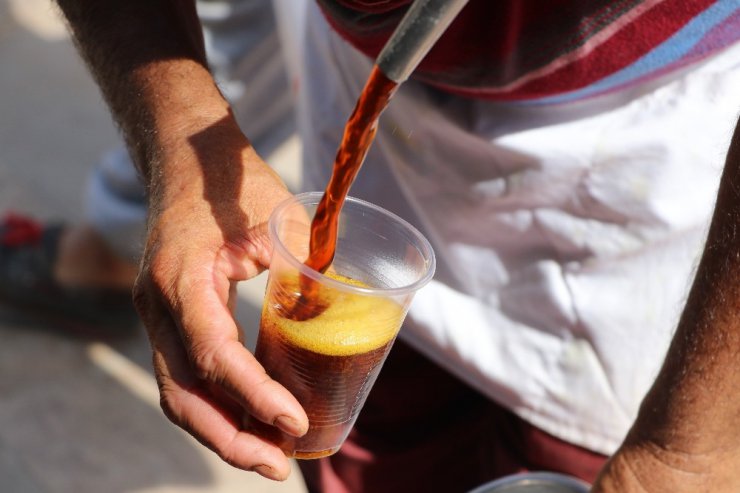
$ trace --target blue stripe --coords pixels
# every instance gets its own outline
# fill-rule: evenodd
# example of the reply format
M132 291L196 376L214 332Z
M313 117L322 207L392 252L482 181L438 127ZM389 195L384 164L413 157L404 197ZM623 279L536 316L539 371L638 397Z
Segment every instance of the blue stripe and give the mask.
M679 60L689 52L714 28L740 9L737 0L719 0L716 4L710 7L693 19L667 40L627 67L599 81L579 90L565 94L524 102L524 104L552 104L570 102L604 92L655 72L672 63Z

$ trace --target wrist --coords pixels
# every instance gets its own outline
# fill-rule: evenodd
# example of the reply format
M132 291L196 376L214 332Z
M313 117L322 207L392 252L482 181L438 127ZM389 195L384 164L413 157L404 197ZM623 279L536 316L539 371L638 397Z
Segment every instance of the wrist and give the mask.
M237 223L233 229L238 229L252 221L240 221L242 208L255 208L254 201L269 202L266 197L275 198L287 193L287 188L277 174L259 157L249 141L242 133L231 112L220 118L200 115L175 127L168 127L157 140L158 144L156 158L150 163L151 171L149 179L150 201L150 211L154 216L166 211L172 214L186 214L190 216L198 212L203 215L212 215L230 209L232 214L220 214L222 226L234 219ZM261 221L263 214L257 214Z
M676 493L706 491L719 493L736 491L740 475L734 454L729 455L720 453L700 454L667 449L648 442L635 442L628 439L603 468L592 489L592 493L654 493L671 492Z
M161 125L156 132L157 136L149 152L146 165L149 171L147 177L151 200L162 209L187 197L216 200L222 197L209 196L208 190L230 190L229 195L234 195L233 185L241 182L247 155L258 159L248 140L242 133L230 114L226 113L219 118L215 115L200 115L189 120L172 122L172 125Z

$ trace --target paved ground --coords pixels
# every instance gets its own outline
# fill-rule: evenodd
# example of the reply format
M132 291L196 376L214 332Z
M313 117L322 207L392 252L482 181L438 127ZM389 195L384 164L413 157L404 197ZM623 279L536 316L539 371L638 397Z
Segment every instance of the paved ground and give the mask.
M166 420L159 409L156 386L150 374L149 355L143 332L126 341L114 344L64 337L53 323L33 323L4 308L0 311L0 491L11 493L277 492L294 493L306 491L297 470L287 483L275 483L229 467ZM93 85L47 0L0 0L0 211L11 209L41 217L74 221L82 217L81 194L87 172L99 153L116 143L117 135ZM257 282L244 288L239 316L246 327L256 327L262 285ZM297 142L291 141L268 159L290 180Z

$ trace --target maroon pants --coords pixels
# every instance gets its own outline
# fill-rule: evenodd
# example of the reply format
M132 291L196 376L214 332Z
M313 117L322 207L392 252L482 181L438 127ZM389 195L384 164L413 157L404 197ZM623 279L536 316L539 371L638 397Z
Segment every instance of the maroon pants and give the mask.
M601 455L564 442L527 423L463 383L402 342L397 340L349 437L339 452L325 459L298 461L310 492L336 493L451 492L465 492L479 485L505 475L531 470L561 472L592 482L606 459Z

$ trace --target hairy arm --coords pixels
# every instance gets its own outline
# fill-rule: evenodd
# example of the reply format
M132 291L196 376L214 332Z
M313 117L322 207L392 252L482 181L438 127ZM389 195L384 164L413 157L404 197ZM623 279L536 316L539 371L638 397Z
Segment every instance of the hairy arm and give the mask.
M228 106L220 94L208 71L204 46L194 2L172 0L100 1L58 0L59 5L67 18L80 52L87 63L128 143L136 163L147 178L159 162L158 157L164 144L161 140L168 137L182 137L188 126L226 115Z
M732 139L705 248L689 297L661 372L643 402L637 419L623 445L606 466L593 492L735 492L740 490L740 328L740 123Z
M236 282L255 276L269 263L270 250L264 227L272 208L290 195L281 181L261 160L238 127L228 105L208 71L200 26L192 0L58 0L79 48L125 136L129 148L149 190L149 226L140 272L134 291L134 300L149 335L162 406L168 417L230 463L277 480L286 478L290 465L279 448L245 432L240 427L245 412L297 436L306 432L308 419L298 403L283 387L271 380L242 343L242 332L233 316Z

